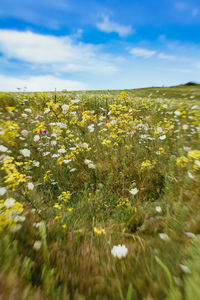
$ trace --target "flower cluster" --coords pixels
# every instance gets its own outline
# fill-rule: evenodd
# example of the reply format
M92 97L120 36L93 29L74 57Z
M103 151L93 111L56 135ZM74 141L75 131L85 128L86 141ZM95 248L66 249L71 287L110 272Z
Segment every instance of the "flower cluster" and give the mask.
M9 198L5 200L0 200L0 232L7 228L11 228L14 231L20 229L20 224L17 226L16 227L17 223L22 222L25 220L25 217L21 215L24 209L22 204L18 202L14 199L13 198Z

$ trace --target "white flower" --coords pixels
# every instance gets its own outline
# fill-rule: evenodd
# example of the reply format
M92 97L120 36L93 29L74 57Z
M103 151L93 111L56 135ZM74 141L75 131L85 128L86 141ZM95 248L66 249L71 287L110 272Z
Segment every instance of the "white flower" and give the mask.
M25 220L25 216L19 216L17 215L14 219L15 222L24 222Z
M7 191L8 190L4 187L0 187L0 196L4 195Z
M38 161L33 161L33 166L38 167L40 164Z
M82 143L84 144L81 144L81 147L85 149L86 149L90 146L86 143Z
M131 189L129 192L133 195L136 195L138 193L138 189L137 188L133 188L135 189Z
M140 123L141 124L137 124L136 128L140 130L145 127L144 124Z
M182 126L183 130L187 130L189 126L186 124Z
M53 153L52 158L57 158L61 155L57 154L54 154Z
M71 162L73 160L69 159L66 159L68 160L63 160L64 163L67 164Z
M170 239L168 235L164 233L159 233L159 237L163 240L165 241L169 241Z
M46 156L50 154L50 152L45 152L44 151L43 156Z
M9 149L8 148L2 145L0 145L0 152L5 152Z
M61 148L59 150L58 148L58 153L61 153L59 154L64 153L67 151L65 149Z
M187 152L192 148L184 146L183 146L184 151L188 151Z
M70 103L77 103L81 101L79 99L75 99L70 101L72 102Z
M11 198L9 198L4 201L4 206L8 208L13 206L15 204L15 200Z
M157 132L161 133L162 132L162 128L161 127L157 127L156 130Z
M90 132L94 132L94 124L92 124L88 126L88 128Z
M95 169L96 167L93 163L89 163L88 166L88 168Z
M181 114L181 112L180 111L176 111L173 113L177 116L180 116Z
M51 145L56 145L58 143L56 142L58 141L54 140L52 142L51 140Z
M50 112L50 109L46 109L44 112L44 114L46 114Z
M166 139L166 135L163 135L158 138L161 140L162 140Z
M73 168L69 171L72 172L76 171L76 168Z
M191 238L195 238L197 236L193 233L189 232L185 232L185 234L186 236Z
M179 264L179 265L183 272L190 274L191 274L191 273L190 269L186 266L182 264Z
M21 229L22 225L21 224L17 224L17 225L11 227L10 230L10 231L14 233L15 232L19 231Z
M26 157L30 157L30 150L28 149L23 149L20 151L23 156Z
M62 110L65 111L69 109L69 105L65 104L63 105L62 106Z
M39 222L33 223L33 226L37 228L39 228L43 223L43 221Z
M190 179L193 179L194 177L191 172L188 171L187 174Z
M199 167L200 167L200 160L195 160L195 164Z
M120 260L121 258L126 256L128 252L128 250L125 245L120 245L120 244L116 246L113 246L112 251L111 249L111 253L114 257L118 257Z
M35 250L39 250L41 248L42 242L38 240L36 242L35 240L33 247Z
M32 113L32 110L28 108L24 109L25 112Z
M34 188L34 184L32 182L28 182L27 186L28 188L28 190L33 190Z
M160 206L156 206L155 209L158 213L161 213L162 212L162 208Z
M28 115L24 113L23 112L21 116L25 118L29 117L28 116Z
M86 164L92 163L92 161L87 159L85 159L84 162Z
M39 135L35 135L33 139L35 142L39 141L40 140L40 136Z

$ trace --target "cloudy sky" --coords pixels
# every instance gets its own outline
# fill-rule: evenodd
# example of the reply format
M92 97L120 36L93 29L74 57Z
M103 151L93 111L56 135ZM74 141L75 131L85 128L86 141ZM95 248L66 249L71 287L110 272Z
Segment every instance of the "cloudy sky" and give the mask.
M0 11L0 91L14 91L18 88L25 88L33 91L42 90L65 89L69 90L92 89L119 89L180 84L189 81L200 81L200 0L192 0L93 0L1 0Z

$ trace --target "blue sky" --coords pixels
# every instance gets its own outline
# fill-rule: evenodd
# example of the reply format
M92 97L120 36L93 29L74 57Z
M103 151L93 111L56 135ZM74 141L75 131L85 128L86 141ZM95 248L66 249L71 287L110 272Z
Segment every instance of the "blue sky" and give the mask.
M189 81L200 81L200 0L134 0L130 1L112 0L73 0L25 0L1 0L0 13L0 91L14 91L18 88L26 88L33 91L40 90L66 89L70 90L83 89L119 89L180 84Z

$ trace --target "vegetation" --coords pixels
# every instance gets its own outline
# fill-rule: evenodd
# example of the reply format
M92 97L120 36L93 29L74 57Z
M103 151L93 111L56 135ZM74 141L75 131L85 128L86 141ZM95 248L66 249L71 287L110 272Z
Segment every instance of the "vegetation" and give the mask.
M198 85L167 88L154 88L120 91L60 92L56 96L52 93L0 93L0 155L1 159L0 208L0 298L12 300L25 299L72 299L76 300L91 299L149 300L154 299L184 299L191 300L200 298L199 280L200 276L200 218L199 213L200 185L200 112L199 108L200 90Z

